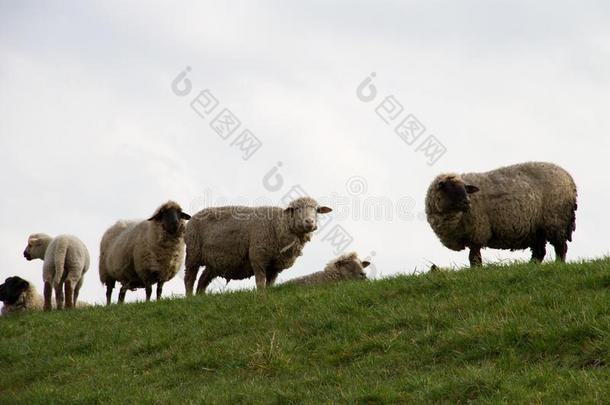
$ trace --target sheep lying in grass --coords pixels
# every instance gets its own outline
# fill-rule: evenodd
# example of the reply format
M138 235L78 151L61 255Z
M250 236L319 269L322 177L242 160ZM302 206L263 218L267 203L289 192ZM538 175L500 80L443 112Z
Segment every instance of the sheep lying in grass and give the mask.
M0 301L3 301L2 315L18 312L33 311L42 310L44 305L44 299L36 290L33 284L17 276L13 276L6 279L4 283L0 285ZM84 307L89 305L78 300L75 307Z
M110 305L112 292L117 281L121 283L118 302L123 303L127 289L145 288L147 301L149 301L152 293L152 285L157 284L157 300L161 298L163 284L174 277L178 272L184 257L184 241L185 223L191 217L182 211L181 207L175 202L169 201L158 208L148 220L142 221L119 221L104 233L100 247L99 273L101 282L107 286L106 301Z
M248 278L255 275L257 289L273 285L279 272L292 266L298 256L302 255L302 249L317 228L317 215L331 212L331 208L320 206L313 198L301 197L291 202L287 208L271 207L240 207L230 206L204 209L195 215L188 224L185 237L187 247L186 252L185 286L187 295L191 295L199 267L206 266L197 284L197 293L203 293L211 281L217 277L224 277L227 281Z
M61 235L54 238L43 233L29 235L27 246L23 254L27 260L40 259L44 260L43 267L44 295L44 309L49 311L52 307L51 299L53 289L55 290L56 308L60 309L73 307L77 301L80 289L84 279L84 275L88 270L90 262L89 252L83 242L73 235Z
M290 284L307 285L334 282L350 280L364 280L367 278L364 270L371 262L360 260L355 252L352 252L341 256L333 260L327 264L323 271L316 272L308 275L290 280L283 284Z
M572 233L575 229L575 218L577 191L573 179L565 170L551 163L531 162L505 167L484 173L454 174L440 174L429 186L426 199L426 211L428 222L445 247L458 251L470 248L469 258L471 266L482 265L480 249L484 247L515 250L531 248L533 261L542 261L546 252L545 246L547 241L554 245L557 260L565 261L567 250L567 241L572 241Z
M44 300L42 296L36 292L35 287L27 281L17 276L12 277L8 277L3 284L0 285L0 299L3 303L2 312L1 310L2 315L15 312L42 310L44 305Z

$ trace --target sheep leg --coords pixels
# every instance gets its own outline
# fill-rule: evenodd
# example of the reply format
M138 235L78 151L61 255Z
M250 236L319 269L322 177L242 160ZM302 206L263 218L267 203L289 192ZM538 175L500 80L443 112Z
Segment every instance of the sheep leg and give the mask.
M148 282L146 282L145 285L146 298L146 302L149 302L152 294L152 284Z
M156 293L156 297L157 301L161 299L162 291L164 282L159 281L157 284Z
M250 265L253 271L255 278L257 290L263 290L267 285L267 280L266 271L269 266L269 260L264 253L253 248L250 252Z
M50 282L45 282L44 285L44 310L49 312L52 308L52 302L51 304L52 296L52 286Z
M110 305L111 304L111 300L112 292L115 286L115 280L110 280L106 282L107 287L106 294L106 299L107 305Z
M73 306L76 307L80 290L81 287L83 282L83 278L82 277L76 285L74 289L73 302Z
M198 264L193 266L186 266L185 271L185 276L184 280L186 293L187 296L191 296L193 293L193 289L199 268Z
M543 237L537 237L537 238L531 248L532 254L531 261L534 262L542 262L545 256L546 252L546 239Z
M470 247L469 256L470 266L473 267L481 266L482 264L482 259L481 254L480 247Z
M565 262L568 247L567 245L567 241L563 240L564 241L558 242L553 244L556 255L556 261L563 262Z
M61 283L57 283L54 288L55 289L56 307L59 310L63 309L64 301L64 295Z
M279 272L275 270L271 270L267 276L267 286L269 287L273 286L278 276Z
M199 279L197 286L196 292L199 296L199 294L204 294L207 287L213 279L212 275L213 273L210 269L206 267L202 273Z
M124 302L125 297L127 289L128 289L126 285L121 285L120 291L119 292L118 303L121 304Z
M254 272L255 274L255 278L257 290L259 290L263 289L267 286L267 282L266 275L264 271L259 269L257 272L256 268Z
M73 307L73 296L74 288L72 283L70 280L66 279L64 284L65 294L65 303L64 305L66 309L69 309Z

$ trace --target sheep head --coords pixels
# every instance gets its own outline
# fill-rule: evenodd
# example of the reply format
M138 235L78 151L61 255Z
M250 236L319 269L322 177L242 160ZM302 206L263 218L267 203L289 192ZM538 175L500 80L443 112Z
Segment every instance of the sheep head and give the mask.
M292 201L284 211L285 216L288 219L290 231L296 235L304 235L312 232L317 229L317 215L332 212L331 208L324 206L319 206L317 202L313 198L307 197L302 197Z
M7 305L12 305L16 303L19 299L21 295L29 286L29 282L17 276L8 277L3 284L0 285L0 301Z
M437 177L433 185L437 197L436 206L439 212L445 213L468 212L471 205L470 195L479 191L478 187L465 183L461 176L454 174L447 174Z
M28 243L23 253L24 257L29 261L35 259L43 259L48 245L52 239L49 235L42 233L38 233L28 236Z
M159 223L163 227L164 231L173 236L176 236L180 230L184 231L184 221L189 220L191 216L183 212L179 204L173 201L169 201L159 207L155 212L148 220Z
M371 262L360 260L355 252L352 252L341 256L330 262L325 269L328 271L332 269L336 270L344 279L359 279L363 280L368 279L364 270Z

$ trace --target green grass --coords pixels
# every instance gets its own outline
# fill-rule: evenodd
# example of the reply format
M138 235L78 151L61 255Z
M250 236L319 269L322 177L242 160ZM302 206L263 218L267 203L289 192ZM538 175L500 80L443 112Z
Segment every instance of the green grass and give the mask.
M415 403L420 402L547 403L568 402L597 403L610 402L610 259L568 264L518 264L390 278L378 281L311 287L286 286L260 293L247 291L172 300L0 318L0 403L93 402L204 403Z

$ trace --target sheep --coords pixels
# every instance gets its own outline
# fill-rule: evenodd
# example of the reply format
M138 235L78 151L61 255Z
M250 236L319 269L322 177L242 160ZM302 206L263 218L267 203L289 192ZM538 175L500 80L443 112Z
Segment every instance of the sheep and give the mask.
M36 290L33 284L17 276L6 278L4 283L0 285L0 299L3 303L3 307L1 313L3 315L16 312L35 311L39 311L43 310L44 304L44 299ZM90 305L84 302L77 301L76 307L85 307Z
M106 285L106 304L110 305L112 292L117 281L121 283L118 302L123 303L127 289L132 290L139 288L145 288L146 294L146 302L150 301L153 283L157 285L156 294L157 300L161 299L163 284L177 274L184 258L184 241L185 223L191 216L183 212L179 204L173 201L169 201L159 207L148 220L140 221L119 221L105 232L102 238L100 246L99 274L102 284Z
M555 164L540 162L529 162L501 168L483 173L456 174L452 173L439 175L429 186L426 198L426 213L428 222L440 240L447 248L457 251L469 248L470 266L482 266L481 248L488 247L498 249L520 250L530 248L532 253L532 261L541 262L545 257L547 240L553 245L558 261L564 262L567 254L567 241L572 241L572 234L575 229L575 212L577 208L577 192L575 183L569 173Z
M5 282L0 285L0 301L4 302L1 312L2 315L18 312L42 310L44 305L44 300L42 296L36 292L35 287L27 281L17 276L15 276L6 278Z
M76 304L81 286L90 263L89 253L84 243L76 237L71 235L60 235L54 238L44 233L37 233L29 236L27 246L22 254L28 260L43 259L44 310L52 310L52 291L55 289L56 309L71 308Z
M308 275L290 280L282 284L290 284L307 285L341 281L348 280L364 280L367 278L364 269L371 263L367 261L361 261L355 252L351 252L343 255L329 262L326 266L323 271L316 272Z
M292 266L317 227L317 215L332 212L331 208L319 205L312 197L300 197L291 202L285 210L279 207L253 207L231 206L207 208L195 214L187 226L185 237L186 244L185 287L187 296L192 295L194 283L200 266L206 266L197 284L197 294L203 293L211 281L217 277L224 277L227 281L248 278L254 274L257 290L273 285L279 273Z

